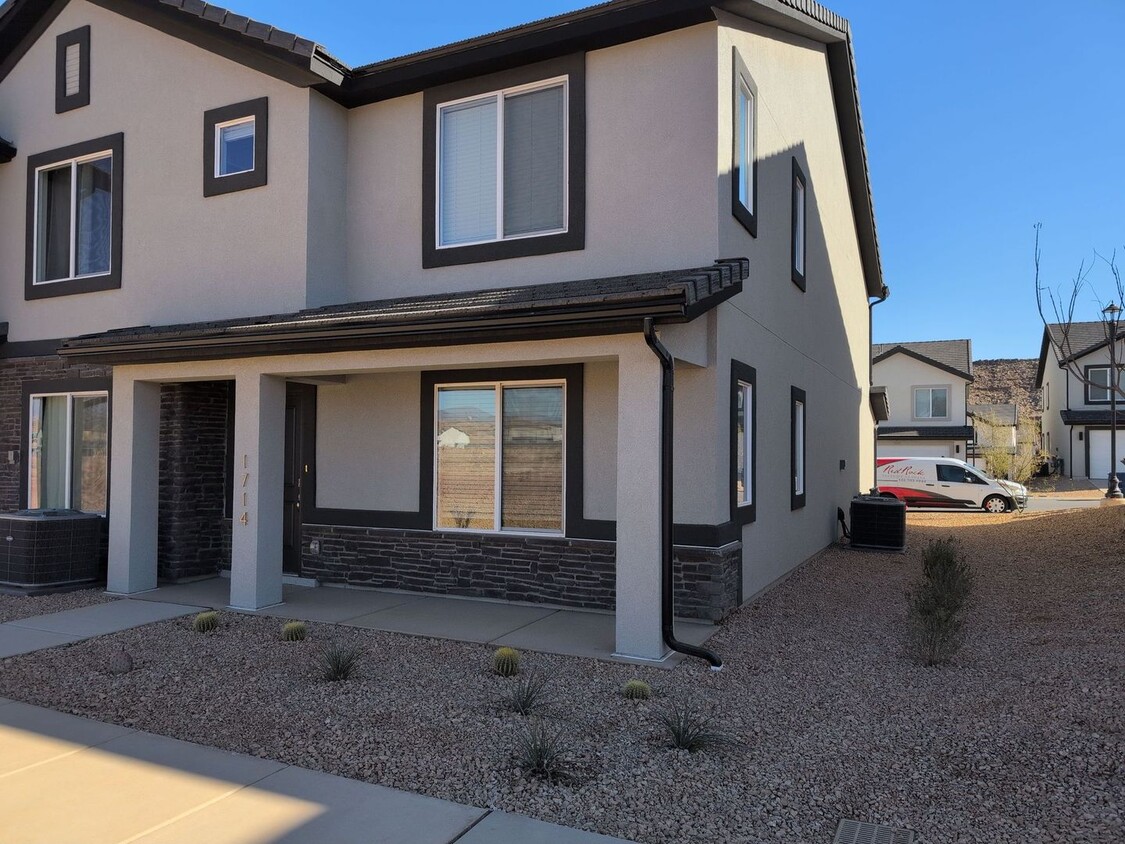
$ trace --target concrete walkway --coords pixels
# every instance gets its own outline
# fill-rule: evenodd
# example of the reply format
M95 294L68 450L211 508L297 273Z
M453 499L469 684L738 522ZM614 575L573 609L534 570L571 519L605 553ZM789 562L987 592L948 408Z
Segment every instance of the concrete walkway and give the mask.
M466 806L60 713L0 698L0 839L6 844L194 844L200 840L213 844L349 844L356 841L401 844L623 844L620 840L544 823L525 817Z
M354 627L478 643L574 656L614 660L615 618L612 613L562 609L533 605L366 589L284 585L283 592L284 603L248 614L309 621L336 623ZM229 602L229 580L214 578L197 582L164 586L152 591L130 596L134 600L225 609ZM675 630L680 640L700 645L719 629L712 624L678 621ZM675 653L658 665L671 668L682 656Z

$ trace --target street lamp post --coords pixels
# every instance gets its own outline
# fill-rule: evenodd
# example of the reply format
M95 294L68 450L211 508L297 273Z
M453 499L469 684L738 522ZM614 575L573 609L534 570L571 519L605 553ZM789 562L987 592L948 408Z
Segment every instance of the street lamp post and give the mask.
M1118 369L1116 359L1117 330L1118 322L1122 309L1116 303L1112 303L1102 310L1109 326L1109 338L1110 364L1109 383L1111 402L1111 464L1106 495L1107 499L1118 499L1125 497L1119 487L1119 482L1117 474L1117 455L1116 442L1117 422L1116 417L1117 391L1119 386Z

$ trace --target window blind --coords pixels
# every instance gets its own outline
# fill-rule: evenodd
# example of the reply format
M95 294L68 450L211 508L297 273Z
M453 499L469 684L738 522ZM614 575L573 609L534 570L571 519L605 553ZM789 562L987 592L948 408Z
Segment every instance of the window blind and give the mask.
M494 239L496 235L497 191L497 99L491 98L441 109L440 130L441 134L440 155L441 188L440 199L440 238L443 245L455 244Z
M562 229L564 225L565 166L564 161L565 125L565 93L562 85L549 88L505 97L504 142L504 236L510 236Z

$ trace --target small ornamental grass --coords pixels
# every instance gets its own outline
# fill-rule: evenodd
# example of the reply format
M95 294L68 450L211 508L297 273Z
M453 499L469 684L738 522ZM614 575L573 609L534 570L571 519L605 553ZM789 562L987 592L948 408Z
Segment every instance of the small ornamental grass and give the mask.
M516 679L505 693L504 698L507 707L520 715L527 716L540 712L547 706L550 700L548 677L530 672Z
M699 751L741 747L743 743L719 727L713 714L703 713L688 701L684 700L670 704L656 716L665 729L669 743L673 748L685 750L694 753Z
M510 647L501 647L495 651L493 658L493 669L495 673L505 677L509 677L514 676L519 673L520 665L520 652Z
M292 642L304 641L307 637L307 625L301 621L291 621L284 624L281 629L281 641Z
M571 773L567 757L571 749L565 730L562 726L553 726L540 719L532 719L523 726L517 737L517 761L521 769L531 776L554 782L570 779Z
M193 620L192 627L193 631L199 633L209 633L215 631L219 626L219 613L216 611L207 611L197 614Z
M320 654L320 662L321 674L324 680L332 682L346 681L351 678L362 659L364 652L362 647L332 642L323 647Z
M950 538L930 542L923 552L922 575L907 594L910 620L909 650L916 659L926 666L942 665L951 661L963 644L965 617L974 586L975 576L970 566L963 558L956 541Z
M621 695L627 699L634 700L649 700L652 696L652 690L648 683L638 679L629 679L621 688Z

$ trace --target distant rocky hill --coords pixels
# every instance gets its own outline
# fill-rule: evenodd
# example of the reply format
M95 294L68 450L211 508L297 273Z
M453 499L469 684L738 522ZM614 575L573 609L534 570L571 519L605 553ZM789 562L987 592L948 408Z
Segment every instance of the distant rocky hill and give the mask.
M997 404L1014 403L1018 405L1021 416L1028 415L1035 417L1041 416L1041 391L1034 386L1038 362L1036 359L993 359L973 361L974 382L970 384L969 404Z

